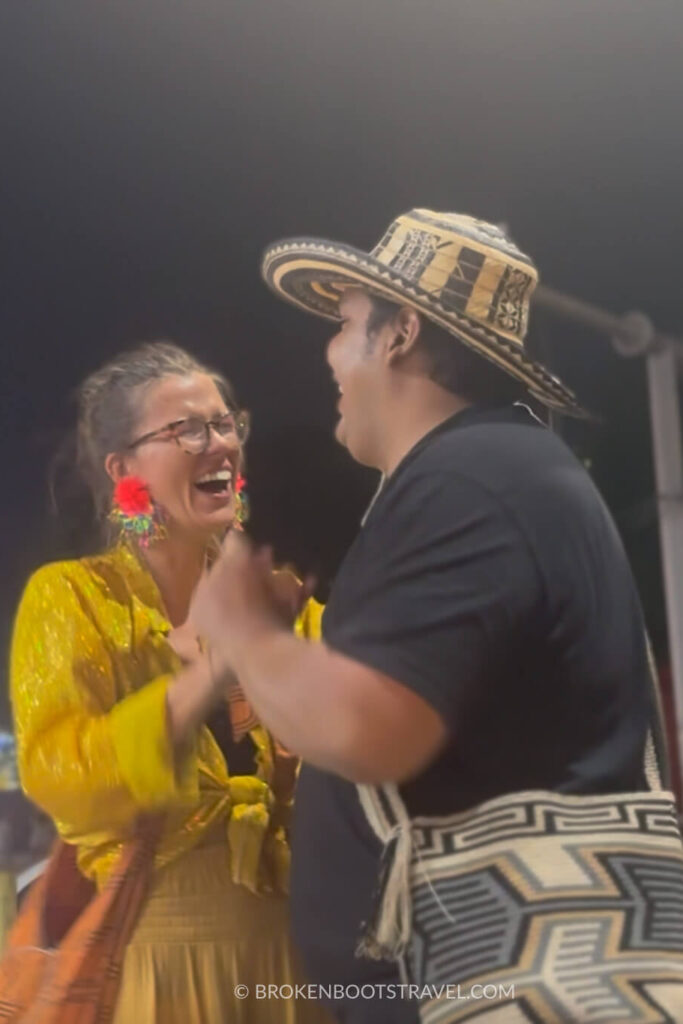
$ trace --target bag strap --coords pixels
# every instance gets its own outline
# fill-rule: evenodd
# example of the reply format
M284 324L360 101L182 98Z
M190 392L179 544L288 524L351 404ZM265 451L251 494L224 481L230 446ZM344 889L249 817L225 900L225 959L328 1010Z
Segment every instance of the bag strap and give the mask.
M401 960L410 942L412 927L412 907L410 877L413 849L413 838L410 818L397 786L390 783L379 786L359 784L357 789L361 806L370 825L383 847L379 875L372 901L371 919L362 923L361 937L356 949L356 955L377 959Z
M651 704L651 721L646 743L644 758L644 770L646 781L650 790L672 790L672 774L659 681L658 673L649 637L646 631L645 639L649 673L649 684Z

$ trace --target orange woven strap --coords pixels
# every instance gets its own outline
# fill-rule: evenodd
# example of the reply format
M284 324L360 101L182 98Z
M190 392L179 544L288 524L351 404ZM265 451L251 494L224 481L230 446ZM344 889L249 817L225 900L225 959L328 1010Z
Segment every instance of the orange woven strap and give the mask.
M5 1024L112 1024L125 949L147 895L157 840L163 825L163 818L141 821L137 836L124 845L120 859L103 889L89 892L77 868L75 847L59 842L56 846L44 875L35 883L9 937L7 947L0 961L0 1020Z
M236 682L230 689L228 700L229 710L234 740L238 742L250 731L260 724L241 687Z

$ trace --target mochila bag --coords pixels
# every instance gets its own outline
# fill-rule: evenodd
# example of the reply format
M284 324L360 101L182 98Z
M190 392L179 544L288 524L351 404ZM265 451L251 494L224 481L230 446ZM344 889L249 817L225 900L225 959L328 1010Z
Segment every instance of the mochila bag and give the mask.
M358 955L397 960L411 996L417 998L421 1024L454 1024L465 1020L489 1024L655 1024L680 1024L683 1020L683 846L673 792L661 778L668 770L656 682L653 678L654 721L644 752L646 787L641 792L580 796L543 791L518 792L492 799L467 811L440 818L410 817L396 785L358 786L361 807L383 847L376 903L358 946Z

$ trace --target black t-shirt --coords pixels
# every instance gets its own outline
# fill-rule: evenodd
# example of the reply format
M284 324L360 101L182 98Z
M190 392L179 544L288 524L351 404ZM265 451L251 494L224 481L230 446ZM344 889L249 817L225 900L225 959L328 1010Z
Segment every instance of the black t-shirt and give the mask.
M385 484L336 579L323 620L323 636L329 647L384 673L416 692L440 713L451 731L447 748L422 775L401 789L412 814L448 814L501 794L526 789L548 789L566 793L624 792L642 786L642 757L651 704L642 612L627 560L611 517L587 473L566 446L522 405L495 410L469 409L445 422L418 443ZM394 979L393 966L354 958L361 923L367 918L378 873L379 846L362 813L354 784L305 765L298 785L293 834L292 918L295 935L314 981L343 984Z

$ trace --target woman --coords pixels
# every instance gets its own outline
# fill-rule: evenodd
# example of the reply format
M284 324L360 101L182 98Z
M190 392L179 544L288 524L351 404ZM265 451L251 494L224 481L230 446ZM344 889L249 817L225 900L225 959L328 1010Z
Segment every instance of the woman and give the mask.
M219 676L185 623L193 591L216 543L236 522L240 508L238 487L245 430L227 382L172 344L151 343L121 357L88 378L79 392L78 459L101 515L117 525L118 539L103 555L43 566L29 581L18 611L12 650L11 684L22 784L29 796L50 814L62 839L77 846L79 868L101 888L140 816L163 813L163 831L157 843L151 889L126 951L115 1024L291 1024L326 1020L319 1006L303 1000L255 1000L255 986L301 982L289 939L285 892L288 861L285 826L294 780L294 765L254 720L231 680ZM310 602L297 624L308 636L317 626L316 607ZM253 998L237 999L235 986L250 988Z

